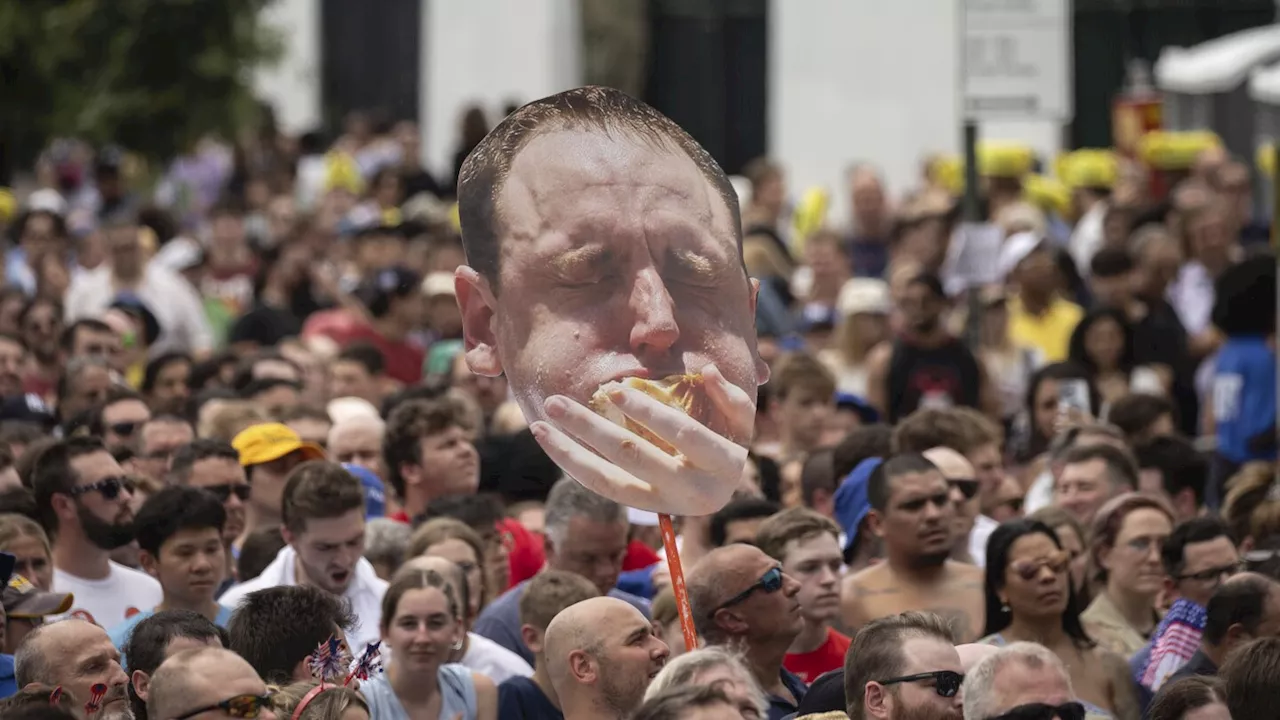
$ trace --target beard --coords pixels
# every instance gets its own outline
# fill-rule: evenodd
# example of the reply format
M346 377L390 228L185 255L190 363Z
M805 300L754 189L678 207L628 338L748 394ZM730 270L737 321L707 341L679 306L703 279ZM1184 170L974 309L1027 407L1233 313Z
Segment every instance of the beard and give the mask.
M914 707L903 707L897 716L898 720L963 720L963 714L962 709L953 706L944 708L928 703L923 703Z
M929 553L925 553L915 556L912 563L913 568L921 569L934 568L943 565L950 557L950 550Z
M911 325L911 329L918 334L928 334L937 330L941 323L940 317L936 316L931 316L919 319Z
M640 683L633 673L621 672L615 664L604 657L599 657L602 698L605 703L621 717L629 717L641 703L649 681L647 674L639 675Z
M114 550L130 543L135 539L135 529L132 522L118 524L105 521L90 512L82 506L78 506L77 511L80 524L83 531L88 540L98 547L104 550Z

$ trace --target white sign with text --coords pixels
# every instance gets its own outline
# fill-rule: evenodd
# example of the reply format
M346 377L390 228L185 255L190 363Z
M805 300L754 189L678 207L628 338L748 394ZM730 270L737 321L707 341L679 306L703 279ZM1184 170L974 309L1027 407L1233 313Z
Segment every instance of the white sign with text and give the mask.
M963 113L966 120L1041 118L1067 121L1072 117L1071 88L1071 0L961 0L961 58Z

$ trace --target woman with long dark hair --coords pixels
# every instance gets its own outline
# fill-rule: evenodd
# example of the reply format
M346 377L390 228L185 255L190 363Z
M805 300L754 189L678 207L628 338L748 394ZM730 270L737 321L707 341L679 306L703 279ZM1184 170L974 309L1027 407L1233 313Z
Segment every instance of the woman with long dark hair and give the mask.
M1016 642L1035 642L1056 653L1067 668L1077 697L1096 715L1121 720L1138 720L1140 711L1126 662L1117 655L1097 648L1081 625L1076 594L1070 578L1070 558L1053 529L1038 520L1020 519L1000 525L990 536L985 570L986 636L981 642L1002 646Z

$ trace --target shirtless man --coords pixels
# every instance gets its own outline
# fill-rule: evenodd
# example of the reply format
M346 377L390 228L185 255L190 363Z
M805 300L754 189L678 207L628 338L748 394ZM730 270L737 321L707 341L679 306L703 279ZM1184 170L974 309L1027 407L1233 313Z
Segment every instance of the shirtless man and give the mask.
M869 478L868 490L870 530L883 542L885 560L843 580L842 615L848 629L855 631L872 620L912 610L932 612L949 620L958 642L973 642L983 633L985 617L982 569L950 560L956 510L945 475L921 454L910 453L896 456L879 466Z

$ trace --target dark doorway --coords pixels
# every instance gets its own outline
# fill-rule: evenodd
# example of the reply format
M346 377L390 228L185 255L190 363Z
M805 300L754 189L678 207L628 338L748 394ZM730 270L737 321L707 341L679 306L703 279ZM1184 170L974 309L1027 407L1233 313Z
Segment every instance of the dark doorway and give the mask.
M650 48L645 100L675 121L701 143L729 174L737 173L749 160L767 153L767 47L768 27L767 0L650 0Z
M321 0L322 108L327 127L334 135L341 132L343 118L353 110L374 110L390 120L418 120L422 53L422 12L424 0Z

